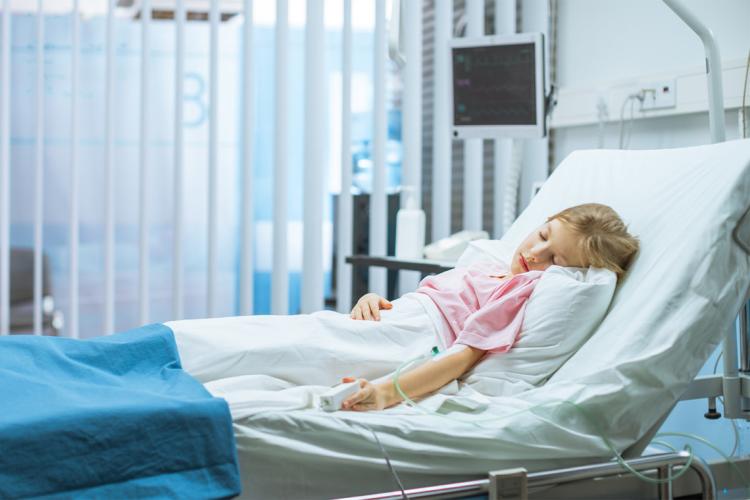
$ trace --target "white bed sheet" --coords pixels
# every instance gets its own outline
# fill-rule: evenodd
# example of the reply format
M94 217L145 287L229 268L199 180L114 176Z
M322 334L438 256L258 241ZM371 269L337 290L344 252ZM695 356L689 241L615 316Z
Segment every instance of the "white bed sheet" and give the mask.
M532 470L581 463L606 457L610 454L588 422L572 407L556 401L571 400L591 415L621 451L634 443L672 406L728 330L750 284L750 258L732 239L731 233L750 202L750 140L691 148L648 151L582 151L571 154L559 167L502 240L512 248L534 227L559 209L585 202L602 202L615 207L642 241L642 250L628 275L616 292L610 311L593 336L544 386L511 398L496 398L488 411L475 418L483 420L490 414L499 417L495 424L479 427L422 414L403 408L383 412L326 414L313 410L265 410L250 414L234 423L246 498L320 498L396 489L369 428L377 432L406 488L483 476L490 469L522 465ZM519 413L522 409L539 404L545 405L543 412Z
M173 330L184 369L204 384L211 393L228 401L234 420L258 411L275 410L310 409L315 406L314 396L340 382L342 377L353 376L374 380L396 370L406 360L427 353L439 343L440 337L430 316L425 312L425 306L436 307L413 293L392 301L392 309L381 311L381 321L354 321L347 315L328 310L305 315L268 316L264 315L173 321L165 324Z

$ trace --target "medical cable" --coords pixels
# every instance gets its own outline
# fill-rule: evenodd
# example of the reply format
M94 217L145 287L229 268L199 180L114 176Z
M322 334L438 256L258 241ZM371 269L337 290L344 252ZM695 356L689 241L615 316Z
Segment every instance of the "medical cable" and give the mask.
M723 355L723 351L718 355L713 368L713 374L715 374L717 373L718 365Z
M636 100L632 99L630 102L630 118L628 122L627 130L627 134L625 142L625 148L629 147L629 145L631 140L634 121L635 115L635 104ZM641 102L643 100L641 97Z
M750 483L734 461L718 447L703 437L687 433L673 432L666 432L662 433L658 433L654 438L667 437L681 437L691 439L699 442L711 448L723 457L737 473L748 492L750 492Z
M608 118L608 111L606 102L601 96L597 102L597 112L598 134L598 148L603 150L605 143L605 128L606 122Z
M399 489L404 500L409 500L410 497L407 494L404 486L391 461L390 457L375 431L369 426L362 422L353 422L349 421L348 423L353 426L360 426L372 434L377 444L386 463L387 467ZM268 410L266 411L260 411L252 415L254 419L260 415L264 416L280 414L279 410Z
M746 99L748 83L748 73L750 73L750 50L748 56L746 67L746 71L744 80L743 91L742 103L741 110L741 134L743 138L749 137L748 136L747 109L746 104Z
M635 99L642 103L645 97L643 91L631 94L626 97L621 106L620 119L619 150L626 147L630 140L630 136L632 133L632 126L634 119L634 109ZM630 113L628 137L626 145L624 134L625 132L625 108L628 103L631 103Z
M732 425L734 437L734 441L732 449L728 456L732 457L736 456L739 446L739 438L740 440L739 431L735 419L729 419ZM719 400L723 407L723 398L720 397Z
M401 492L403 498L407 500L409 498L401 481L391 462L390 458L387 452L381 442L376 432L371 428L365 424L359 422L359 424L364 426L368 430L371 432L375 440L381 451L386 462L388 468L395 480Z
M655 445L664 447L673 452L678 452L678 449L669 443L665 441L658 440L654 440L652 441L651 441L650 445Z
M567 405L575 409L588 423L594 429L595 433L608 448L619 465L639 479L652 484L665 484L679 478L689 470L694 458L693 448L686 444L685 449L689 455L687 461L676 474L663 479L650 477L632 468L623 458L608 438L603 433L594 419L580 406L570 401L561 400L542 403L507 415L491 417L487 419L468 421L456 418L423 408L405 394L399 383L401 372L406 368L417 362L433 356L435 354L424 354L403 363L395 372L392 379L395 389L407 405L416 409L427 415L441 417L456 422L482 427L480 422L498 421L554 404L560 404Z

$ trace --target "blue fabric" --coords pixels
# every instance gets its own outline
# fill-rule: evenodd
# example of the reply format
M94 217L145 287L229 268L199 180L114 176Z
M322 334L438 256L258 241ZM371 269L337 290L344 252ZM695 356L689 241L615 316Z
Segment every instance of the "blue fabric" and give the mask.
M119 334L88 340L27 336L0 337L0 497L99 498L126 497L151 498L219 498L240 494L240 479L230 413L225 400L211 397L202 385L182 370L173 334L165 325L151 325Z

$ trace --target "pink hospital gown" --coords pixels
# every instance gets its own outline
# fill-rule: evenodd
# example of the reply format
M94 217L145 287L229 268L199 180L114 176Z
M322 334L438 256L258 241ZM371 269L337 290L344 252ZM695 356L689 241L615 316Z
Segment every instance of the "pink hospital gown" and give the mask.
M456 268L438 275L429 276L422 280L416 292L429 296L440 311L448 327L442 330L446 347L458 343L486 351L498 353L506 352L512 347L520 332L527 302L543 272L539 271L531 271L506 278L502 277L510 272L508 266L501 263L491 262L481 262L468 267Z

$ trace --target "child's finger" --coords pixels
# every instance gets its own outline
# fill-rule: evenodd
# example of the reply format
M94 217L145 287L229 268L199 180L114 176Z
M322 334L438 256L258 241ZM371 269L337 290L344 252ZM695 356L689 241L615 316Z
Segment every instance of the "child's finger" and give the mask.
M385 298L381 298L380 303L380 308L383 309L391 309L392 307L392 303L386 299Z
M371 315L372 315L373 320L378 321L380 320L379 308L377 304L370 303L369 306Z
M371 314L371 310L369 306L369 303L366 303L362 305L362 315L364 320L371 320L372 318Z
M348 398L343 401L342 406L343 409L350 409L365 398L365 390L360 390L352 395Z
M353 406L364 401L368 399L371 395L372 390L368 385L369 383L367 379L362 378L358 379L360 388L361 389L342 402L342 409L353 409ZM349 381L353 381L358 380L351 377L346 377Z

